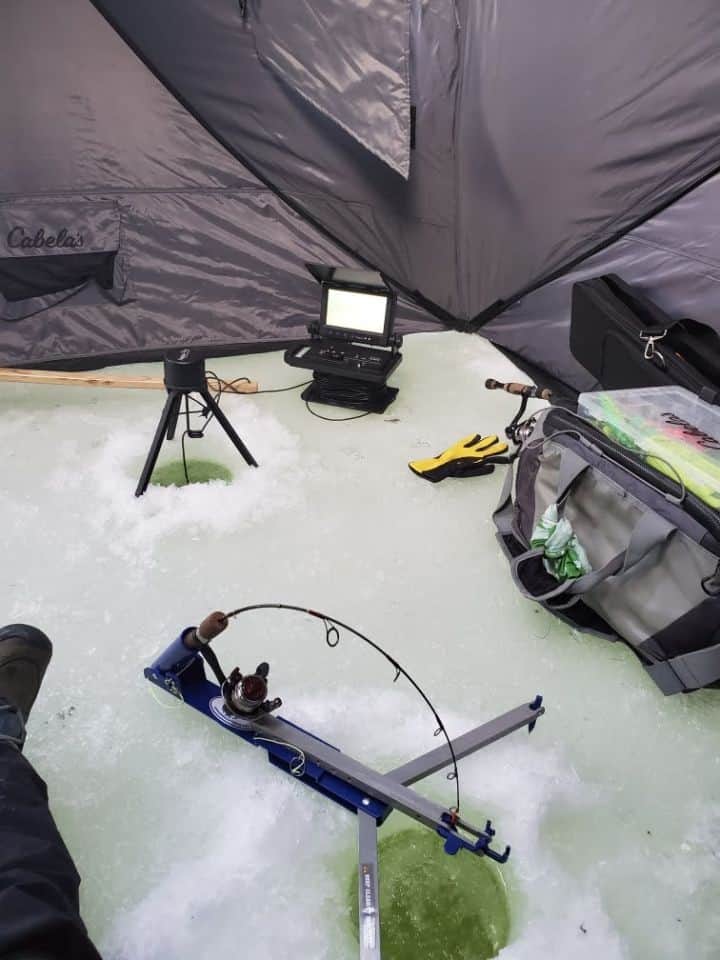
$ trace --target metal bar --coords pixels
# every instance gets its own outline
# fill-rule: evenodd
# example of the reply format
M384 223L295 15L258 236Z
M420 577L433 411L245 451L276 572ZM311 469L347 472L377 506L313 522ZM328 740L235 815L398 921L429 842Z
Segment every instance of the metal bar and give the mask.
M251 727L261 736L268 736L293 746L304 754L306 758L315 762L331 773L336 775L376 799L397 809L431 829L447 830L447 819L448 809L421 796L411 789L361 763L338 750L329 747L281 718L268 715L252 721ZM485 836L485 832L459 820L460 827L477 837Z
M451 742L458 760L479 750L515 731L534 722L545 712L543 707L534 708L524 704L466 733ZM404 785L409 786L450 764L453 758L446 743L412 760L405 764L388 772L386 776Z
M358 889L360 960L381 960L379 892L377 837L377 824L375 819L362 811L358 811L359 882Z

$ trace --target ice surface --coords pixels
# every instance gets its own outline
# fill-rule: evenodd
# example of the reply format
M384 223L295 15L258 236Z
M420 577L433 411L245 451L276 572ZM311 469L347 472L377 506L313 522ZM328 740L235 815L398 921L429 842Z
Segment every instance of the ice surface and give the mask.
M548 710L532 737L519 733L460 764L465 812L495 818L500 843L512 843L514 856L504 870L512 898L513 934L502 960L716 958L720 941L720 760L720 692L664 698L625 648L572 632L515 594L489 520L502 475L430 485L408 471L407 461L438 452L469 431L499 432L515 411L510 397L482 389L485 377L518 378L510 364L478 337L436 333L406 338L398 399L385 415L334 424L310 417L296 392L231 398L224 402L232 421L262 466L247 469L215 425L203 441L190 441L189 453L228 464L234 483L151 490L137 502L132 492L163 401L159 393L2 385L3 620L36 622L55 640L55 657L33 717L27 752L49 783L53 810L83 876L83 911L92 933L110 960L187 960L218 956L344 960L357 956L343 906L356 843L354 819L269 766L260 750L252 750L143 681L142 668L179 630L214 609L272 600L309 605L350 622L387 647L429 690L454 734L543 692ZM215 645L226 666L271 662L271 691L284 698L284 715L384 770L434 746L432 718L386 664L349 636L330 651L318 622L289 613L261 612L239 619ZM274 354L212 362L221 375L257 377L265 388L295 384L301 377ZM439 774L422 789L451 804L452 786ZM395 814L387 829L405 825ZM177 442L163 456L176 459Z

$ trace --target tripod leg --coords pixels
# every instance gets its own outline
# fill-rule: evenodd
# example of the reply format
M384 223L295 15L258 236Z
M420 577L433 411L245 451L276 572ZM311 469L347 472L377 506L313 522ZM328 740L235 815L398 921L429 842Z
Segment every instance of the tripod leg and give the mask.
M180 411L181 401L181 396L178 396L178 402L174 405L167 422L167 431L166 436L168 441L172 441L174 438ZM187 407L188 400L185 395L185 402Z
M156 463L162 444L170 423L177 420L182 394L175 392L169 392L164 408L135 492L136 497L142 496L146 490Z
M247 464L257 467L257 462L239 437L218 404L208 391L201 391L200 394L205 402L236 448L244 458Z

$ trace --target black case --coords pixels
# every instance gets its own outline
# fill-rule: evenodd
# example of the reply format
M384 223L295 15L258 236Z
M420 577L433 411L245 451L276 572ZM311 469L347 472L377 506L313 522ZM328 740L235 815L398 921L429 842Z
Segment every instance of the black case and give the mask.
M570 350L577 361L595 377L603 388L611 390L651 386L679 385L695 393L708 403L720 404L720 336L711 327L690 319L672 319L654 303L615 275L611 274L573 284L570 338Z

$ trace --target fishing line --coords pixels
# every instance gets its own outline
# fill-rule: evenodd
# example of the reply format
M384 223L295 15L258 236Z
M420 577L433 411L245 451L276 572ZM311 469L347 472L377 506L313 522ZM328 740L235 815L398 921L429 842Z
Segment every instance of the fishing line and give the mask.
M338 645L340 638L339 628L347 631L362 640L383 656L393 667L395 671L394 683L403 675L420 696L430 710L437 724L434 736L443 735L448 747L452 762L452 771L447 774L447 779L455 781L456 806L450 809L457 816L460 811L460 790L457 758L450 738L444 723L430 699L414 678L403 668L401 664L379 645L351 626L326 614L296 605L277 603L264 603L244 606L224 615L229 620L247 612L265 609L275 609L292 611L306 614L322 622L326 632L326 642L332 649Z

